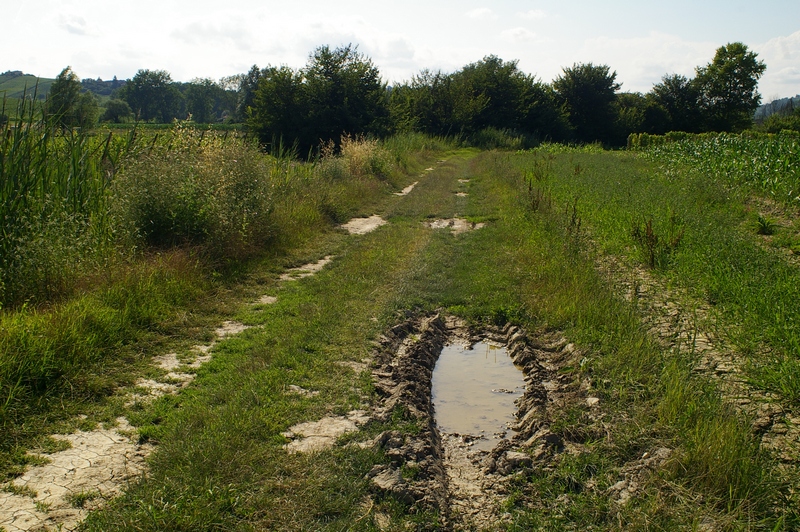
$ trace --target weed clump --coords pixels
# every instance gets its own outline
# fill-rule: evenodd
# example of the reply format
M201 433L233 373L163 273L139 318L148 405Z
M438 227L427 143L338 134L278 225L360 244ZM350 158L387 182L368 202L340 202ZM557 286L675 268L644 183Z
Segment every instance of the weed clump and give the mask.
M646 222L635 222L631 231L632 238L644 256L646 264L651 268L662 268L668 265L670 257L678 247L684 235L685 228L678 222L677 217L673 214L670 218L666 233L659 236L653 226L653 219L649 218Z
M268 239L274 230L270 217L274 205L273 160L239 139L226 139L177 124L168 140L155 146L146 154L132 161L112 185L112 212L123 237L138 247L169 247L179 245L202 245L214 256L237 260L248 256Z

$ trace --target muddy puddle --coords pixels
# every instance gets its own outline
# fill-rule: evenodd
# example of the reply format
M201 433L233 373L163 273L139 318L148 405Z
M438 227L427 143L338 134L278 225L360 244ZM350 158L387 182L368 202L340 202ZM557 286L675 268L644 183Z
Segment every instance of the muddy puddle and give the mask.
M491 451L501 439L506 438L511 431L510 427L517 421L515 416L517 409L515 402L526 390L522 371L515 366L505 347L482 341L470 347L458 344L449 344L444 347L435 366L432 381L432 397L437 425L441 434L459 436L477 450Z

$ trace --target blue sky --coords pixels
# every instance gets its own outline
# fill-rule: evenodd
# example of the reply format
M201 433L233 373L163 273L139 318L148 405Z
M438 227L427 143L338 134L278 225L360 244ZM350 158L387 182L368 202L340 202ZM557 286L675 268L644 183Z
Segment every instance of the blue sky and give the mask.
M452 71L492 53L506 60L518 60L521 69L549 83L565 67L582 62L610 65L624 90L646 92L665 74L693 75L694 68L710 62L717 47L736 40L746 43L768 66L759 88L765 100L800 94L800 0L720 1L534 1L462 1L410 0L387 2L360 0L319 1L223 0L110 2L106 0L0 0L0 13L6 15L0 35L0 71L12 69L51 78L69 64L80 77L129 78L140 68L169 70L174 80L187 81L197 77L220 77L247 71L252 64L303 66L310 52L319 45L355 44L376 63L388 83L407 80L423 68Z

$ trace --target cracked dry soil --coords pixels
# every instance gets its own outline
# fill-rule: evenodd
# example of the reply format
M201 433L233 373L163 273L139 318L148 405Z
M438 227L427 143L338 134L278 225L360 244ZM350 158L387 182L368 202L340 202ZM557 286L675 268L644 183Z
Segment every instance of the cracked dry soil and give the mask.
M668 287L665 282L657 279L641 267L631 267L608 257L597 265L598 270L614 284L627 300L635 303L640 312L641 318L653 337L657 339L665 350L674 350L693 355L695 359L694 372L716 383L723 398L751 421L751 431L760 437L762 446L775 454L785 467L796 468L800 465L800 412L784 404L774 394L757 389L748 382L744 366L748 359L720 334L720 327L716 325L711 305L693 298L683 290Z

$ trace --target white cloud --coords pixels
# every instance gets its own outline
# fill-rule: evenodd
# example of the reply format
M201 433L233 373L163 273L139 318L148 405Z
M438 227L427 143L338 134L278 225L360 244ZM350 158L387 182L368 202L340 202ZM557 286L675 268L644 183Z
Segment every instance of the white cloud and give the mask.
M800 94L800 67L796 66L800 64L800 30L790 35L774 38L763 44L751 47L758 54L758 58L766 63L767 68L759 84L760 93L770 99L774 96L785 97Z
M81 36L85 36L89 34L86 21L83 17L59 15L59 26L63 29L72 34Z
M497 19L497 15L489 8L478 8L467 12L465 15L469 18L477 20Z
M694 76L695 68L710 62L718 45L707 42L685 40L677 36L658 32L650 32L646 37L620 38L600 37L586 40L582 48L574 58L573 63L590 62L597 64L607 64L611 70L617 72L617 81L622 82L624 91L648 92L665 75L676 73L690 77Z
M238 49L245 50L250 50L253 39L249 32L242 25L236 24L232 24L225 27L218 27L212 24L206 24L199 22L194 22L181 28L176 29L171 32L170 36L187 44L194 45L229 42L235 44Z
M547 17L547 13L545 11L537 9L533 9L525 12L519 13L518 16L524 19L529 20L539 20L543 19Z
M537 34L523 27L518 27L501 31L501 38L507 41L516 43L529 42L536 42L538 39Z

